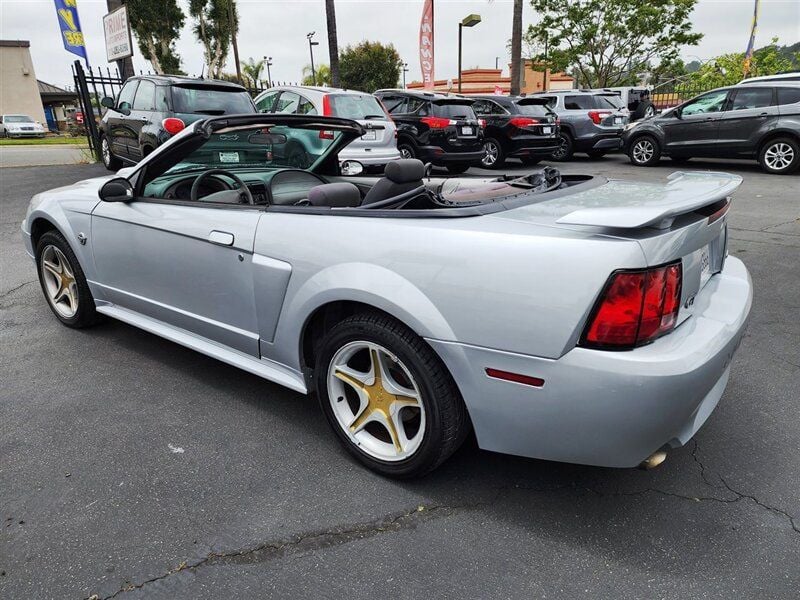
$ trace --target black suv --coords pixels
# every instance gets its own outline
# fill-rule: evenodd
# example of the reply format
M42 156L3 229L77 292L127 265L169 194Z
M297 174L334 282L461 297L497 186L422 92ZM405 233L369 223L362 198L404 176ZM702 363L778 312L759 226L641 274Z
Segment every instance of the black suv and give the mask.
M416 158L434 165L446 167L451 173L463 173L471 166L479 166L484 154L482 129L472 107L473 100L465 98L432 93L389 89L375 92L397 125L397 146L403 158Z
M788 81L784 82L768 82L743 84L717 89L698 96L656 117L629 125L623 136L624 148L632 164L639 166L656 165L663 154L677 162L682 162L694 157L733 158L750 158L758 160L765 172L779 174L791 173L800 166L800 83Z
M478 118L484 120L484 148L485 154L481 162L483 167L492 169L502 167L507 157L519 158L524 165L533 165L545 158L550 158L559 146L559 121L557 115L547 105L545 98L496 96L473 96L473 108Z
M100 103L107 109L99 125L102 161L109 170L117 170L125 163L135 163L190 123L210 115L253 113L258 112L250 96L242 86L230 82L174 76L148 75L129 78L115 99L107 96Z

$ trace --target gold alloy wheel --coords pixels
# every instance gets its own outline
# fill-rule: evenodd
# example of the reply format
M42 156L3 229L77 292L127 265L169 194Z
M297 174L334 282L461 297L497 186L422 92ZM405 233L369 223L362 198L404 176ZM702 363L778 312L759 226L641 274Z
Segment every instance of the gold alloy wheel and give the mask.
M425 426L425 411L418 388L408 369L396 356L380 345L365 341L357 341L346 344L335 353L329 365L327 381L329 399L333 412L341 429L354 444L371 457L387 461L398 461L408 458L418 449L424 436Z
M78 295L77 284L72 267L62 251L54 245L47 245L42 252L40 268L48 300L56 312L61 316L68 319L73 317L78 311Z

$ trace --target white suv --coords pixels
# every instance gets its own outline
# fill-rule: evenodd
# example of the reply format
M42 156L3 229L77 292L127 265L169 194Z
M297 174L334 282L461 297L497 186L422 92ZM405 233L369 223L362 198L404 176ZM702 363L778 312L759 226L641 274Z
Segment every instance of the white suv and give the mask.
M259 112L270 113L316 114L357 120L367 131L364 136L352 142L339 153L339 161L356 160L368 168L383 168L388 163L401 157L397 147L397 139L396 126L379 101L373 95L362 92L335 88L303 86L281 86L268 89L257 96L254 100Z

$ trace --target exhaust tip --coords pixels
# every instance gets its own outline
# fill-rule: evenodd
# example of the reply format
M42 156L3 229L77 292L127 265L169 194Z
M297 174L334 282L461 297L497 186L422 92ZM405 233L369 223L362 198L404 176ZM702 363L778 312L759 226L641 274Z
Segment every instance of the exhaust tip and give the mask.
M659 450L654 453L646 459L640 463L639 468L645 470L650 470L655 468L661 465L665 461L667 457L667 453L663 450Z

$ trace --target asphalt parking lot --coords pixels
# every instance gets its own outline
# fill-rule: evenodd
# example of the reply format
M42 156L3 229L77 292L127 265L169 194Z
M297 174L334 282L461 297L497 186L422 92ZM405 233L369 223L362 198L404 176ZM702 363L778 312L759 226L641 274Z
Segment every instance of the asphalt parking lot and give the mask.
M111 321L80 332L60 326L47 308L18 229L31 194L105 172L100 165L0 169L0 584L1 598L250 598L283 597L355 598L796 598L800 587L800 418L800 176L767 176L752 163L691 161L684 170L729 170L745 177L730 213L730 252L745 261L755 281L755 299L749 330L734 361L730 383L716 411L689 446L673 451L662 467L652 471L600 469L503 456L466 446L436 472L419 481L399 482L381 478L357 466L339 447L313 400L121 323ZM657 180L678 169L667 160L651 170L632 167L623 156L592 161L581 159L562 165L563 171Z

